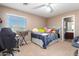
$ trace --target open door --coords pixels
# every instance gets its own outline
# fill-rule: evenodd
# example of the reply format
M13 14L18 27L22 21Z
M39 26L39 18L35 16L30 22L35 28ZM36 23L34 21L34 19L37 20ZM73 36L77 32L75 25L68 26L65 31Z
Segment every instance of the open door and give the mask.
M62 27L62 39L66 41L72 41L72 40L75 36L75 20L74 16L67 16L69 17L65 17L61 20L63 20Z

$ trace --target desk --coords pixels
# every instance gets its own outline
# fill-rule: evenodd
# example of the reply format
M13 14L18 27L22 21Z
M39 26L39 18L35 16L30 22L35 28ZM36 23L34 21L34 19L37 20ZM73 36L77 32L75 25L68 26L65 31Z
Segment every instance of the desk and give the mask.
M23 44L24 41L26 45L27 43L25 39L25 36L28 35L28 31L18 31L17 34L22 38L20 44L21 47Z

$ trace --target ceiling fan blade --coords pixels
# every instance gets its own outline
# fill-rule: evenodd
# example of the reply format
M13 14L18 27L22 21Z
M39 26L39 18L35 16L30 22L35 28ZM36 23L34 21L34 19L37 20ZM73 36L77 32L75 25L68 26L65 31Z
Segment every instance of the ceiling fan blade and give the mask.
M23 3L24 5L28 5L30 3Z
M36 6L34 9L40 8L46 6L44 4L42 5Z
M53 12L53 8L52 7L50 12L52 13Z
M48 7L52 10L50 12L52 13L53 12L53 8L50 6Z
M48 3L47 7L48 6L50 9L51 14L53 11L53 9L51 5L53 3Z

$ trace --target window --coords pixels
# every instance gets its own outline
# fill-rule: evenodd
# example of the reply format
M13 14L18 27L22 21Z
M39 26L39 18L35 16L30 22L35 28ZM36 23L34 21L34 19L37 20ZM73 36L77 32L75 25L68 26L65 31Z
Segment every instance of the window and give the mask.
M21 31L25 30L26 26L26 19L23 17L11 15L8 15L7 24L7 26L11 28L15 31Z

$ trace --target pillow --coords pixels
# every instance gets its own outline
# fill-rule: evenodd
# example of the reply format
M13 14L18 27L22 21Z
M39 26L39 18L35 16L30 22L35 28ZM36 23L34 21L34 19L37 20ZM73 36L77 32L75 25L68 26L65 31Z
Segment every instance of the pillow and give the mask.
M50 30L52 31L50 32L56 33L56 29L54 28Z
M47 29L46 33L47 32L51 32L51 29Z
M38 28L38 32L45 32L47 31L43 28Z
M47 31L45 32L51 32L51 29L47 27L45 27L43 28Z
M48 29L47 26L46 28L45 26L44 28L47 33Z
M38 32L38 29L37 28L33 28L32 31L34 32Z
M53 29L52 33L56 33L55 29L54 31Z

